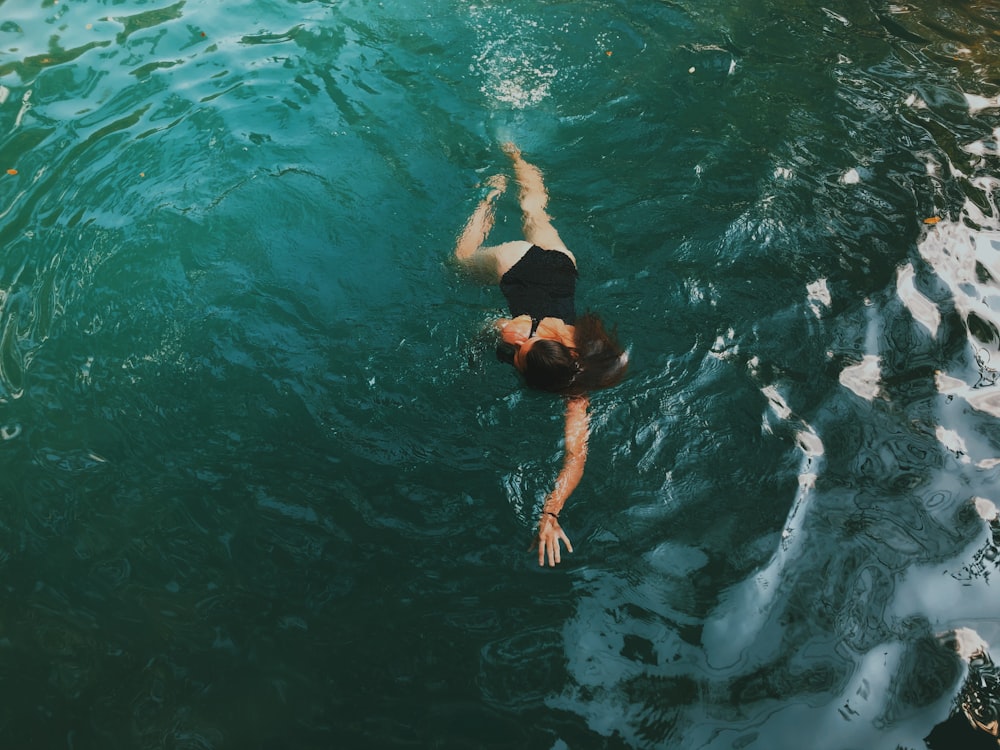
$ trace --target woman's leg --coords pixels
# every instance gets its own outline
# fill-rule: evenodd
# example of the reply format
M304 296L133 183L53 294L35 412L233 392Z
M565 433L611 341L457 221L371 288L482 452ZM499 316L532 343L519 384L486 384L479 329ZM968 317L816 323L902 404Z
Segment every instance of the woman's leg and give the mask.
M503 145L504 150L512 160L516 178L520 186L519 200L523 215L523 231L528 242L547 250L559 250L565 252L575 261L572 253L568 250L551 222L551 218L545 210L548 202L548 194L544 185L542 173L537 167L525 161L519 149L512 142Z
M506 177L498 174L489 178L485 183L491 188L487 194L479 203L467 222L457 241L455 249L455 256L457 260L464 262L470 261L485 241L494 224L494 200L505 192L507 183Z
M495 223L494 202L506 190L507 180L504 175L494 175L485 182L491 188L471 215L457 241L454 253L457 260L466 268L485 281L496 282L527 252L531 243L524 241L514 241L491 247L482 246Z

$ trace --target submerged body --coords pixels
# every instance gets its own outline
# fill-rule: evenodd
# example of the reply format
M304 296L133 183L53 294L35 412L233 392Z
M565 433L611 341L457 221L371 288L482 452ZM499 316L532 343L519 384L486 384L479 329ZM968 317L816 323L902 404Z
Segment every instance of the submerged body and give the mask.
M500 174L489 179L490 191L479 203L460 236L455 249L456 259L488 280L498 283L509 305L511 317L497 320L495 325L510 356L509 361L521 372L529 386L565 395L565 450L562 468L539 513L537 542L539 565L561 563L561 543L572 553L572 544L559 523L559 514L584 473L589 432L589 390L614 384L623 376L628 359L594 315L577 320L575 305L577 260L564 244L545 210L548 199L540 170L524 160L519 149L507 143L505 150L512 160L520 191L519 200L523 215L524 239L493 246L483 246L494 222L493 203L506 190L507 180Z

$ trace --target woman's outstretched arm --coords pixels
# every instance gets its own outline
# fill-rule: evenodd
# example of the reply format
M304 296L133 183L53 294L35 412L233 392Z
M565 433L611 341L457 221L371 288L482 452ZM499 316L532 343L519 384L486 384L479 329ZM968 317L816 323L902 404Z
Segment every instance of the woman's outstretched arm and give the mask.
M544 565L547 556L550 567L561 562L560 541L566 545L567 551L572 552L572 544L559 524L558 515L583 475L587 454L587 445L589 434L589 400L585 395L568 399L565 416L565 448L563 465L552 491L546 498L541 512L537 539L539 565Z

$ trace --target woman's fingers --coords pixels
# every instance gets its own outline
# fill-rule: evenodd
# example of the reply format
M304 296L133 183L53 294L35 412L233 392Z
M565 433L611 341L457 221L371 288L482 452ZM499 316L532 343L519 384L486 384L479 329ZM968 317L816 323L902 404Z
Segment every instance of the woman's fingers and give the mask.
M568 537L559 525L557 521L549 515L543 515L540 525L540 529L535 541L538 547L538 560L539 566L544 566L547 559L549 567L553 567L561 562L561 553L560 542L565 544L567 552L573 553L572 545Z
M539 542L538 547L539 553L538 558L539 566L544 566L546 557L548 557L550 567L554 566L558 552L558 542L554 534L551 533L539 534ZM552 550L555 545L555 552Z
M549 566L553 567L561 562L561 555L560 540L565 544L568 552L573 552L572 546L568 538L560 529L557 534L548 535L544 538L540 538L538 546L539 554L539 565L544 566L547 557Z
M565 544L568 552L572 553L573 551L572 545L569 539L564 532L560 528L560 537Z

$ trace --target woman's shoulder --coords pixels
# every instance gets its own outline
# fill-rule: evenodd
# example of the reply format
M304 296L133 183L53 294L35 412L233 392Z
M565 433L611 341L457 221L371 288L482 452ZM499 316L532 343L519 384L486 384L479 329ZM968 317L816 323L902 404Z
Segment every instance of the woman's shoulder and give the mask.
M575 328L574 326L557 317L545 317L539 321L538 329L541 335L546 338L559 341L569 348L573 348L574 344Z

